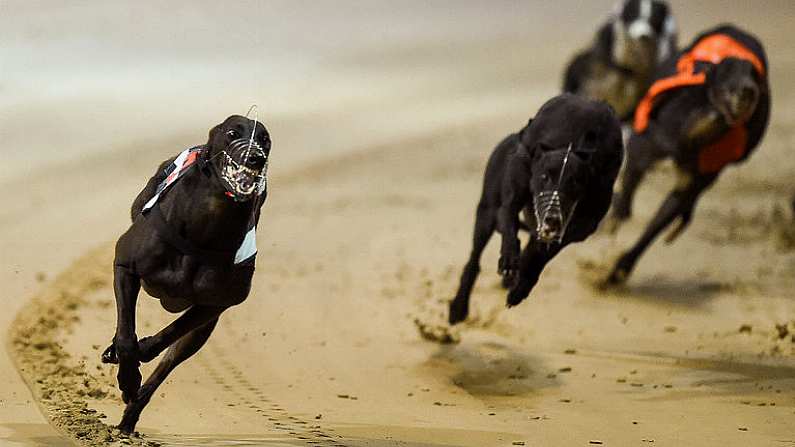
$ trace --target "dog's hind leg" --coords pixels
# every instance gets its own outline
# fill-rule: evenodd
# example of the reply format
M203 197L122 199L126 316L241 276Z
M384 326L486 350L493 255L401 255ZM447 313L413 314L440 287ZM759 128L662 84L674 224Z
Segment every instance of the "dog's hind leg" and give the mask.
M126 403L135 399L142 378L139 370L138 347L137 336L135 332L135 316L137 299L140 288L140 279L123 266L115 265L114 270L114 289L117 307L117 325L114 340L115 352L119 365L117 377L123 400Z
M169 347L164 357L140 389L136 398L128 403L118 427L123 433L132 433L143 409L149 402L155 391L168 375L172 371L181 363L196 353L206 342L215 327L218 320L217 317L186 334Z
M494 232L496 225L496 209L481 202L478 206L473 238L473 245L468 262L465 266L461 276L458 290L455 297L451 302L449 306L449 316L448 320L451 325L457 324L467 318L469 310L469 301L472 289L480 271L480 258L484 249Z
M167 326L154 335L148 337L144 337L139 340L139 359L143 362L147 362L153 359L182 337L194 330L216 319L228 307L212 306L200 306L196 305L189 309Z
M506 303L507 307L512 307L517 305L523 301L529 294L537 282L545 266L562 248L560 244L545 244L536 242L531 240L527 245L521 255L520 263L519 276L515 286L509 291Z
M683 185L681 189L676 189L670 193L641 237L632 248L621 256L607 279L607 284L619 284L625 282L640 257L657 236L677 218L682 218L680 228L675 229L674 236L678 235L689 222L694 208L699 197L716 179L718 175L699 176L692 179L687 185Z
M155 358L178 339L192 330L204 324L208 321L218 317L227 307L205 306L193 306L170 324L153 336L143 337L138 340L138 360L142 362L148 362ZM115 336L112 343L102 354L102 363L118 363L115 341Z

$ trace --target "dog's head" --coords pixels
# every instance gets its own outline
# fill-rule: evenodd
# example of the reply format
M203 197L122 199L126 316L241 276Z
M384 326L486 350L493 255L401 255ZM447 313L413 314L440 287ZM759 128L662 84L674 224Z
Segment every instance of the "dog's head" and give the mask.
M751 62L735 58L726 58L718 64L708 68L707 72L706 81L708 96L710 101L721 114L729 126L747 121L754 112L761 96L761 84L759 75L754 66Z
M677 35L676 24L668 4L663 0L625 0L617 9L612 20L613 42L613 57L616 62L637 72L644 73L650 73L658 63L666 59L675 51Z
M230 196L237 201L247 201L263 193L266 186L268 161L271 147L270 135L263 124L239 115L232 115L209 131L206 159L212 166L213 170Z
M532 194L537 237L541 242L558 243L562 242L579 203L593 189L602 187L605 182L610 189L621 162L622 148L620 124L612 109L607 103L588 100L577 96L565 94L552 99L543 106L531 123L522 133L521 138L531 157L531 174L529 187Z

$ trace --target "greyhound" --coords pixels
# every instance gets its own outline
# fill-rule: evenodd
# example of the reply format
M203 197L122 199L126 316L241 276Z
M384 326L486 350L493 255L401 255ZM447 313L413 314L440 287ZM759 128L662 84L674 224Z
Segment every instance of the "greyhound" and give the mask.
M634 194L646 171L663 158L673 158L680 179L636 244L621 256L607 279L607 285L623 283L632 271L640 256L659 234L678 218L678 223L665 240L672 243L689 224L699 196L714 183L724 168L747 159L760 143L768 124L770 112L770 90L767 77L768 65L764 47L755 37L734 26L722 25L700 34L694 42L666 65L638 108L627 149L627 162L611 215L610 231L615 232L620 224L631 216L631 207Z
M495 229L503 235L498 270L510 288L507 299L508 308L517 305L529 295L546 264L568 244L583 241L594 232L610 206L614 185L622 160L622 137L620 123L609 105L570 94L564 94L547 101L522 130L507 137L494 149L486 167L482 194L477 208L472 251L461 276L459 289L449 308L449 324L455 324L467 319L471 290L480 271L480 257ZM531 238L520 255L519 228L530 231ZM524 222L520 218L520 213L524 213Z
M267 193L266 173L271 146L270 136L263 124L243 116L233 115L211 129L207 143L187 150L163 162L133 203L131 212L132 224L116 243L114 266L114 288L117 312L117 325L113 342L101 356L104 363L118 363L118 382L126 407L118 428L127 434L133 431L142 411L157 388L172 370L199 350L211 334L223 310L244 301L249 294L256 256L256 228ZM136 303L141 286L150 295L158 299L165 310L174 313L185 312L155 335L138 339L136 332ZM152 359L167 350L155 370L142 386L139 365Z
M577 54L567 67L564 77L564 91L578 94L594 99L605 100L614 108L622 121L630 121L636 106L650 84L658 65L669 58L676 52L677 38L676 22L667 3L662 0L625 0L599 29L591 47Z

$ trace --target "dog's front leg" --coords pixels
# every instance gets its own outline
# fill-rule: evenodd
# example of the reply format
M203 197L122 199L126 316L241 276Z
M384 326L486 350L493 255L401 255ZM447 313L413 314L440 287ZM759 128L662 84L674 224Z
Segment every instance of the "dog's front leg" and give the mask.
M636 191L646 173L661 157L651 138L644 134L637 134L633 133L627 146L625 167L621 176L620 185L613 201L613 208L606 227L609 233L615 233L621 224L632 215L632 205Z
M154 371L140 389L136 398L127 403L122 419L118 426L123 433L132 433L144 408L149 402L153 394L174 368L197 352L206 342L218 322L216 318L189 332L172 344Z
M496 222L496 209L484 201L478 205L473 237L473 244L469 259L462 272L458 290L454 298L450 303L449 308L448 322L452 325L459 323L467 318L469 310L469 302L472 289L480 272L480 258L484 249L492 235L494 231Z
M686 184L681 185L670 193L637 243L618 260L607 280L607 284L620 284L625 282L640 257L657 236L677 218L682 218L681 227L674 230L673 237L677 236L689 222L696 203L702 192L710 186L716 179L718 175L698 176L693 178Z
M520 209L513 209L508 202L500 207L498 214L498 223L502 239L501 249L498 264L498 273L503 276L507 284L514 284L516 278L519 270L520 260L520 242L518 238L519 222L519 215Z
M141 383L142 377L139 370L138 345L135 324L135 315L137 299L140 288L140 279L126 267L117 264L114 268L114 289L117 307L117 324L114 343L119 364L117 377L123 400L126 403L134 400Z
M539 279L540 275L547 263L558 254L562 247L560 244L546 244L531 240L527 245L522 253L520 263L519 277L515 286L509 291L506 303L507 307L512 307L517 305L523 301L529 294Z

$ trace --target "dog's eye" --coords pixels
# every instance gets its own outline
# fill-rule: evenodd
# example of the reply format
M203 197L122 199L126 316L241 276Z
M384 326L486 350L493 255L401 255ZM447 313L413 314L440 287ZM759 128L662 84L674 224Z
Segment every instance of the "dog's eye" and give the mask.
M538 148L539 148L541 152L549 152L554 150L556 149L552 146L540 142L539 144L538 142Z
M587 162L591 160L593 151L584 150L580 150L575 152L576 155L582 159L582 160Z
M234 139L239 138L240 135L239 134L236 130L232 129L231 129L227 131L226 134L229 138Z

